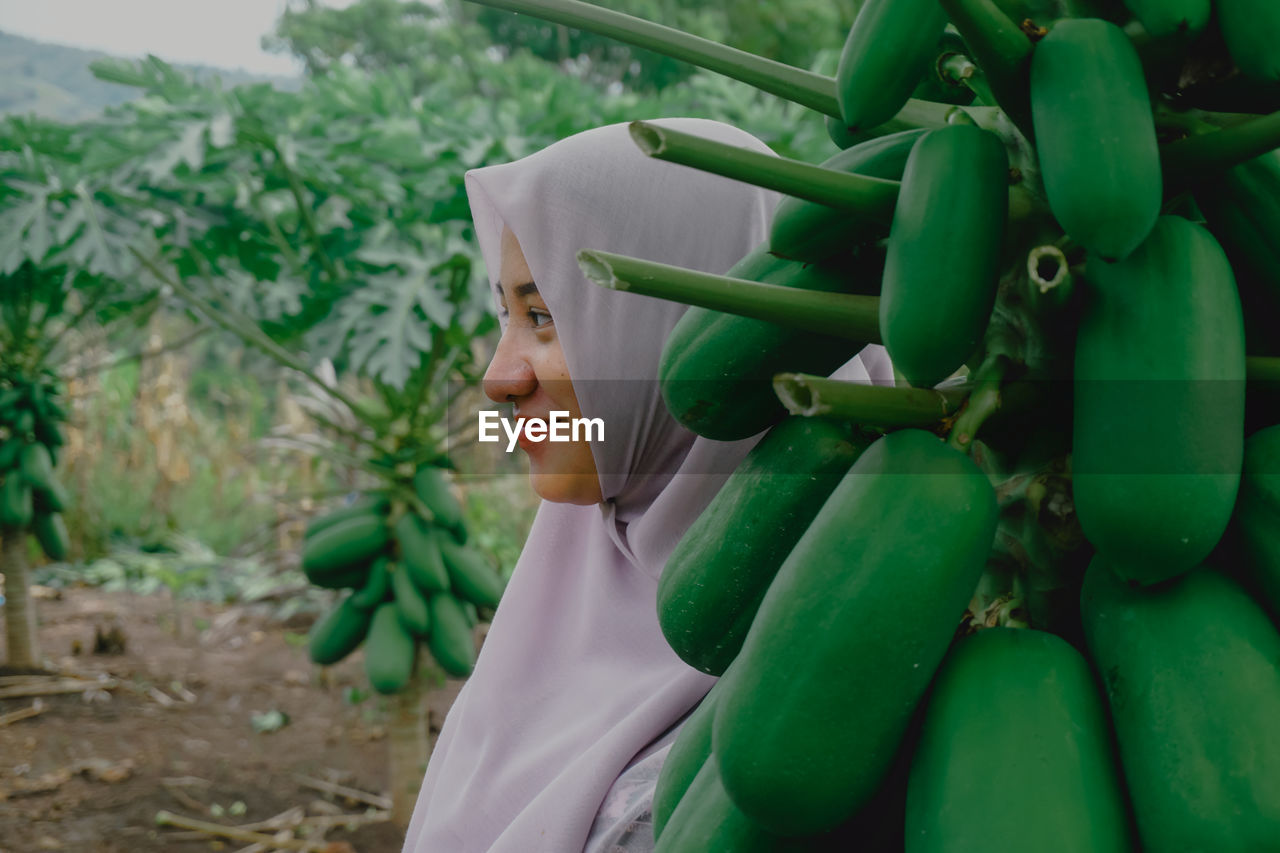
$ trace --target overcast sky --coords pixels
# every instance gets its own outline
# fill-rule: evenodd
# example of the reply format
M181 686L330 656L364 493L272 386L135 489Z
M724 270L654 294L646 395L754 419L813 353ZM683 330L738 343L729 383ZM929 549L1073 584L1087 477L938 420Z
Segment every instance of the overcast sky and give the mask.
M42 41L100 50L125 56L142 56L150 52L168 61L247 70L257 73L291 75L301 71L292 58L264 53L260 47L261 36L270 32L288 0L0 0L0 30ZM348 5L354 0L323 0L323 5L340 7Z

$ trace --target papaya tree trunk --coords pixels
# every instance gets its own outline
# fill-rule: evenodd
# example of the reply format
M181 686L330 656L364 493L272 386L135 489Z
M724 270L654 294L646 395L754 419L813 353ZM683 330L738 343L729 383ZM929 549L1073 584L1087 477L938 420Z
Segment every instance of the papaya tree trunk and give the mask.
M434 743L430 730L429 696L432 689L444 682L444 674L425 649L420 649L415 675L403 690L393 696L388 732L390 782L392 805L391 821L402 830L407 829Z
M0 533L0 573L4 574L5 618L7 646L7 663L13 667L36 668L41 664L37 638L34 602L29 589L30 579L26 556L26 532L24 528L7 526Z

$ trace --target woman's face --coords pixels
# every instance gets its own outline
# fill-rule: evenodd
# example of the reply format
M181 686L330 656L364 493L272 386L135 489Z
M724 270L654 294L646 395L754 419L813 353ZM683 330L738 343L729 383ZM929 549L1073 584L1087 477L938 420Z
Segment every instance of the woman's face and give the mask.
M495 402L515 402L515 417L550 419L551 411L567 411L569 419L582 416L553 320L539 292L514 234L505 225L501 238L501 258L498 287L499 299L507 324L482 383L487 396ZM529 441L522 433L518 444L530 459L531 486L538 495L548 501L587 505L603 501L591 446L584 441L573 442Z

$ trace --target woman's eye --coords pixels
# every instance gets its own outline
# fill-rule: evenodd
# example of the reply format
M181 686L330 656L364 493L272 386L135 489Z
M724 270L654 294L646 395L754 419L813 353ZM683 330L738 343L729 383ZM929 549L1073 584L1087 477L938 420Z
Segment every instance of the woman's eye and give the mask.
M539 309L529 309L527 315L533 328L542 328L551 324L552 318L550 313Z

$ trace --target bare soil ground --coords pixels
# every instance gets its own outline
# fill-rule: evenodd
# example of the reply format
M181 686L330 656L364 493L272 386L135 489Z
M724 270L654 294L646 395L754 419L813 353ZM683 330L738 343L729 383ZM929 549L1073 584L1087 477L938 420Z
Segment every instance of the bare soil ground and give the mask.
M264 853L276 848L157 826L156 815L161 811L227 826L267 820L289 810L323 821L325 814L386 814L368 804L306 786L298 777L309 777L384 797L389 783L386 700L376 695L352 705L346 688L370 692L360 651L327 670L312 665L297 637L310 627L302 616L282 625L263 609L171 601L167 595L150 597L80 588L63 591L61 599L39 601L41 650L57 672L88 678L114 678L114 688L40 697L0 698L0 853L32 853L49 850L136 853L222 850ZM331 829L323 836L333 853L399 853L404 832L385 818L351 829ZM430 699L432 727L438 727L461 682L450 682ZM111 654L93 653L97 633L109 634L113 625L123 631L124 649ZM287 715L288 722L276 731L255 731L254 716L274 711ZM39 701L40 714L5 722ZM20 684L13 671L0 671L0 685Z

